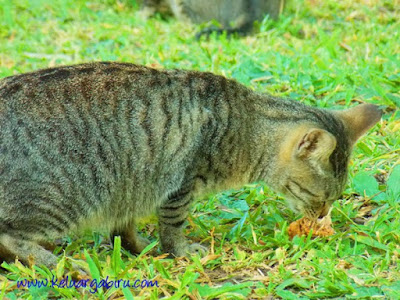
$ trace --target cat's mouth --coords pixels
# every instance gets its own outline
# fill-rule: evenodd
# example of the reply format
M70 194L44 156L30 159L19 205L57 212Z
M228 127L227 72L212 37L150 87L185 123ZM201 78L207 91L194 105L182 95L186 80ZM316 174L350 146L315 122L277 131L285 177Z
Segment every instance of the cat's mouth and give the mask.
M327 216L330 212L332 208L332 202L328 201L320 202L313 202L307 203L302 199L300 199L290 191L291 190L286 189L284 194L286 197L288 205L291 210L296 213L301 213L310 217L315 218L321 219Z
M315 206L307 205L300 207L298 206L296 201L290 200L292 201L288 201L289 207L296 213L300 213L310 218L315 219L323 219L330 214L331 211L333 207L330 202L326 202L322 203L322 205Z
M325 202L322 208L318 217L319 218L323 218L328 215L329 215L331 211L333 206L330 204L331 203Z

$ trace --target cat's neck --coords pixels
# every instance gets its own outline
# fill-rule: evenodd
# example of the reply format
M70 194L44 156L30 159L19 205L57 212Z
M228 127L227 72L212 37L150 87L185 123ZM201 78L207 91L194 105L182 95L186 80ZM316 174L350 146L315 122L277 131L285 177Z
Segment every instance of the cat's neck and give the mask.
M205 133L204 141L202 151L203 160L199 168L201 175L212 179L211 181L220 189L239 187L251 181L254 174L254 162L262 149L261 145L257 140L258 136L257 119L261 117L254 104L259 101L261 96L242 86L233 86L231 90L226 94L222 95L211 105L207 104L206 108L210 111L210 116Z

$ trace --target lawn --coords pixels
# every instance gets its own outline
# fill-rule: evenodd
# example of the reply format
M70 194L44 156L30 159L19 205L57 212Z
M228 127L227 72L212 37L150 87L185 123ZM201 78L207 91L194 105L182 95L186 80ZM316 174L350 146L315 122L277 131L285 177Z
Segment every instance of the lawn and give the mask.
M295 237L291 242L287 234L288 224L300 217L288 210L283 198L269 190L262 182L197 200L185 231L191 240L209 245L211 251L204 257L169 259L162 255L152 256L145 251L138 257L120 248L120 239L110 242L108 237L99 233L89 233L83 237L67 236L55 250L59 257L57 270L3 263L0 272L0 296L9 299L71 298L84 299L157 299L163 297L170 299L319 299L327 298L346 299L400 299L400 104L400 0L307 0L291 1L279 21L264 20L254 35L242 38L221 36L197 41L193 38L199 27L183 24L174 19L157 17L146 21L142 19L134 1L32 0L0 0L0 78L45 67L101 60L131 62L159 68L180 68L210 71L233 78L256 90L294 99L315 106L341 109L365 102L380 105L385 113L381 122L359 141L353 153L348 184L343 196L333 205L332 218L336 234L328 238ZM71 276L71 261L89 269L89 276L80 278L89 280L91 287L65 287L60 282L63 276ZM152 237L152 247L158 248L157 228L154 217L141 225L142 234ZM121 280L142 283L144 287L100 287L101 279L106 280ZM17 280L49 279L47 286L17 287ZM157 281L158 286L146 287L147 280Z

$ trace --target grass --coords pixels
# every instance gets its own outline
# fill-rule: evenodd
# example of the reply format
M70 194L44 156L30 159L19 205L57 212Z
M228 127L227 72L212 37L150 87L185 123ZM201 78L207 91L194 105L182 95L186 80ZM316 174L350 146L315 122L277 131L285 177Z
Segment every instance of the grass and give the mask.
M340 200L335 202L332 217L336 234L329 238L296 237L290 242L287 233L287 225L298 217L291 212L280 197L261 184L249 185L238 191L227 191L196 203L185 232L192 240L210 245L210 253L205 257L194 256L189 259L168 259L162 255L154 257L145 252L136 257L121 248L119 238L111 244L108 238L98 233L92 233L82 237L67 237L62 245L54 249L60 258L57 270L3 263L0 275L0 296L9 299L25 298L142 299L242 299L320 299L324 298L351 299L400 299L400 113L400 2L396 0L327 1L309 0L291 1L279 22L266 20L260 24L258 34L243 38L212 37L208 40L195 41L193 37L199 28L181 23L172 18L164 20L157 18L146 21L142 20L133 1L34 0L0 0L0 77L52 66L98 60L114 60L138 63L157 67L205 70L233 77L256 90L287 97L315 106L341 109L362 102L378 104L386 111L382 121L358 143L353 154L348 186ZM17 286L16 280L48 279L71 275L71 261L91 270L87 279L135 279L157 280L159 287L137 288L122 287L98 288L72 288L52 286L24 288ZM149 221L141 226L143 235L153 234L153 247L157 247L157 228Z

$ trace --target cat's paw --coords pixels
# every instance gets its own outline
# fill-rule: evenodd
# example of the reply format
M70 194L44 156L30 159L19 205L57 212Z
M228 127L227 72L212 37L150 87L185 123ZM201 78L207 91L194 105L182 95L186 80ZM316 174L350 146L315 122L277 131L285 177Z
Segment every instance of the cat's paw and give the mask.
M208 248L198 243L194 243L189 245L187 250L186 253L186 257L189 257L194 254L197 254L202 257L206 255L208 251Z
M156 9L153 7L143 7L138 13L139 18L145 21L146 21L152 17L156 14Z
M163 251L166 253L169 253L169 257L171 258L180 257L190 257L197 254L201 256L205 256L208 251L208 248L202 245L197 243L189 244L185 242L186 243L183 243L178 247L175 246L174 249L165 249L164 247Z
M136 238L135 253L140 253L151 243L150 240L139 235Z
M72 262L71 265L72 276L76 278L83 278L89 276L89 268L86 270L83 266L79 265L74 262Z
M124 249L128 250L130 253L135 254L139 254L151 243L148 239L141 236L135 232L133 233L128 231L122 234L121 235L121 243Z

